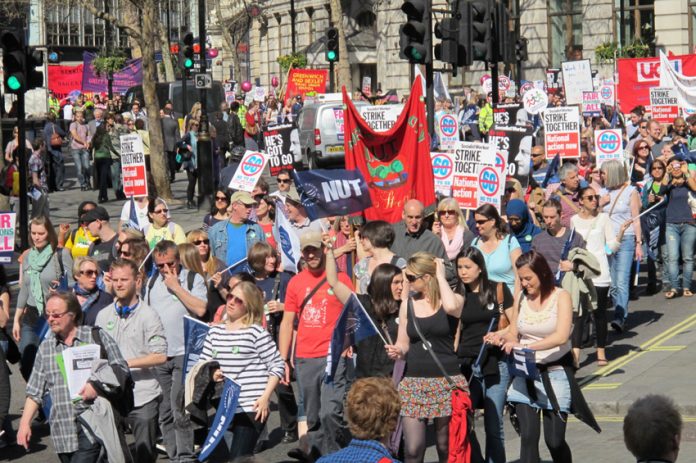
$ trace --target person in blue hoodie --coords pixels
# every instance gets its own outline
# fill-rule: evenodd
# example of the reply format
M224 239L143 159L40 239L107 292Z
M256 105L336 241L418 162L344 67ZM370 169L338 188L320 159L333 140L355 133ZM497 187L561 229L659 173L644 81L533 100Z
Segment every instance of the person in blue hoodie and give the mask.
M512 199L507 204L506 211L508 223L512 232L519 243L523 253L528 252L531 248L533 237L542 232L541 229L534 223L531 217L526 203L519 199Z

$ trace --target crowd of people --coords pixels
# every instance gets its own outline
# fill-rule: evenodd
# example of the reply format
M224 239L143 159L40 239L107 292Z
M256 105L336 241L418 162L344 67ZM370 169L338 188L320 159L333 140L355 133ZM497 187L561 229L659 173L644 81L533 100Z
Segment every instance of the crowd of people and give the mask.
M32 418L39 413L49 420L54 448L62 461L91 461L100 453L114 460L155 461L158 435L171 461L193 461L211 423L207 413L225 377L241 385L240 401L214 461L249 456L266 446L271 398L276 395L284 443L300 442L293 455L306 461L343 462L365 453L412 463L424 461L427 425L432 422L439 461L444 462L461 447L470 446L474 461L506 462L503 416L508 412L519 424L521 462L538 462L541 430L554 463L572 461L565 428L571 413L599 432L575 379L583 348L596 348L589 356L599 367L608 364L607 348L616 336L631 328L629 301L639 294L635 276L644 260L648 271L647 294L656 294L659 270L665 298L692 297L696 166L688 151L696 142L696 115L664 127L635 107L625 125L628 158L596 164L591 139L592 119L583 135L582 156L555 169L545 153L542 136L535 141L528 189L511 183L505 188L504 212L488 204L463 212L454 198L444 197L432 206L405 197L401 222L360 222L349 216L311 220L287 169L278 173L276 192L263 177L251 193L226 189L225 152L240 147L258 149L258 126L292 115L294 110L252 103L241 116L237 101L212 118L220 144L213 208L198 227L188 230L177 224L165 200L153 195L125 200L117 225L102 205L110 182L119 200L118 145L112 135L132 129L147 139L147 120L137 102L125 114L115 107L95 108L88 123L84 107L71 107L70 144L81 189L91 189L91 155L98 173L99 199L78 205L78 227L54 226L46 214L36 213L30 223L30 247L21 257L21 282L10 336L0 340L4 348L16 343L27 390L16 443L30 448ZM379 333L343 351L328 383L324 381L334 324L354 293ZM186 134L167 122L174 112L167 104L161 113L171 177L180 162L188 175L187 199L192 206L196 177L195 156L182 158L182 151L196 152L197 115L186 116ZM54 361L66 348L91 342L102 346L103 370L94 369L78 400L69 395L65 379ZM201 353L202 364L189 370L185 363L185 316L211 325ZM274 225L276 215L285 214L300 245L297 266L283 265L281 239ZM472 409L484 409L484 433L452 441ZM528 378L510 370L508 357L528 351L540 375ZM94 434L129 427L134 442L89 439ZM52 133L65 136L51 116L44 131L53 156ZM97 408L110 410L109 430L94 417ZM3 322L9 324L9 291L2 291ZM479 111L478 135L486 137L488 115ZM51 166L54 183L63 178L57 163ZM4 439L12 440L13 431L6 421ZM31 170L46 191L44 174ZM677 447L682 423L673 435ZM10 162L16 147L5 151ZM628 446L637 456L642 446Z

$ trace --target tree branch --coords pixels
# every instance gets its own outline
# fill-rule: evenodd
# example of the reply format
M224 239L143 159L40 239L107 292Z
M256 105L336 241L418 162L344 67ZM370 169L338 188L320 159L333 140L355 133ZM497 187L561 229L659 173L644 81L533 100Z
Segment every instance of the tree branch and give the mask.
M110 22L128 33L129 36L135 40L142 40L142 35L141 31L132 26L121 21L115 16L109 13L107 13L98 9L88 0L78 0L79 4L95 16L95 18Z

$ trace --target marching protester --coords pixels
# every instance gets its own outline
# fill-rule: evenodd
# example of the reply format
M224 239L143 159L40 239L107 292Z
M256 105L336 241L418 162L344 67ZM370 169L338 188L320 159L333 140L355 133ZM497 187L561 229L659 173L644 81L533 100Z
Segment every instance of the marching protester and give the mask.
M230 195L227 188L218 188L214 193L214 202L210 213L205 216L203 220L203 230L206 231L218 222L225 221L229 219L228 209L230 205Z
M461 249L469 246L475 237L473 233L468 229L465 219L457 202L454 198L444 198L438 203L437 212L438 219L433 224L433 233L440 236L449 260L454 260Z
M228 209L229 219L218 222L211 227L208 234L210 241L210 247L214 256L229 265L238 264L245 259L254 243L265 240L265 234L259 225L249 219L252 209L256 202L248 192L238 191L231 195Z
M367 289L371 280L371 275L378 266L382 264L391 264L403 269L406 265L406 260L398 256L390 249L394 242L395 238L394 228L388 222L376 220L366 223L360 230L360 245L365 256L357 262L354 268L354 273L358 287L356 291L360 294L367 294ZM334 255L336 255L336 249L334 249Z
M173 241L177 244L185 243L186 239L185 234L181 226L175 223L170 220L170 211L165 201L160 198L149 199L148 208L149 223L144 230L145 238L152 249L157 243L164 240L168 240Z
M73 276L75 283L73 287L73 291L81 307L83 314L83 325L95 326L98 315L100 311L113 302L113 296L99 288L97 281L101 273L98 261L92 257L79 257L74 261L73 268Z

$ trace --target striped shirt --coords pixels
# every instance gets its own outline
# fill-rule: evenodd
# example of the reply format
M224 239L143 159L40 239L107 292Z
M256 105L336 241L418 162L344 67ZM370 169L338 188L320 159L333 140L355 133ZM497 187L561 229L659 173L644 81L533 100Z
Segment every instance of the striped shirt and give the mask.
M219 362L224 375L237 382L241 387L239 404L235 413L253 413L253 404L263 394L270 376L282 377L284 373L284 363L270 334L259 325L253 325L233 331L227 330L226 325L213 325L206 336L200 361L215 360Z

